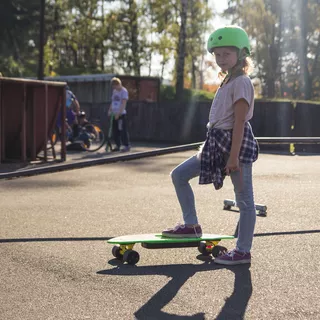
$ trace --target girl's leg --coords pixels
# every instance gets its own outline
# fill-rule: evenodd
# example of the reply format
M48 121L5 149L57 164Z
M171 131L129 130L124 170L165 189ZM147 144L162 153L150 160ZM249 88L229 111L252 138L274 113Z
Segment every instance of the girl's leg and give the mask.
M123 148L121 151L124 152L130 151L129 138L127 127L126 115L122 115L119 120L119 131Z
M127 129L127 122L126 115L122 115L120 118L121 121L122 119L122 127L121 132L120 130L122 144L126 147L129 147L129 135Z
M113 137L114 141L117 146L117 151L120 147L121 143L120 137L120 133L118 127L118 120L113 119L112 132L113 130Z
M248 253L250 252L252 245L254 230L256 219L256 212L254 202L253 192L252 175L252 164L241 164L241 171L233 172L231 173L231 177L234 187L236 199L237 206L239 207L240 213L238 234L237 249L239 252Z
M182 211L183 215L184 223L189 225L198 224L198 221L196 213L194 195L191 187L189 183L189 180L195 177L199 176L201 167L200 158L199 160L196 155L191 157L182 163L178 166L171 172L171 176L176 192Z

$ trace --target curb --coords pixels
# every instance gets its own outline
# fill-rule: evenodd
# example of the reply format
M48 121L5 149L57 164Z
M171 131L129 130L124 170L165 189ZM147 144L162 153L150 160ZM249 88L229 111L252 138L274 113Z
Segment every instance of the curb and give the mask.
M64 163L40 167L42 168L35 168L0 174L0 179L8 179L43 174L86 167L97 165L119 162L120 161L127 161L149 157L150 157L191 150L198 148L204 142L195 143L177 146L158 149L147 151L121 155L112 157L89 160L80 160L76 162L68 163ZM320 137L256 137L256 138L260 144L286 144L290 143L301 144L320 144Z
M46 166L39 168L35 168L0 174L0 179L9 179L50 173L74 169L77 169L91 166L111 163L115 163L121 161L127 161L150 157L191 150L198 148L203 142L191 144L157 149L149 151L140 152L105 158L94 159L88 160L80 160L76 162L68 163L63 163Z

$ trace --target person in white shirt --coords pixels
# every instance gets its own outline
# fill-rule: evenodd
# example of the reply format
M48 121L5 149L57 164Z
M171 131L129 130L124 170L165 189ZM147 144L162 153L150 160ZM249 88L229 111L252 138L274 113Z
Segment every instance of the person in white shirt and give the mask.
M126 109L128 98L128 92L126 88L122 86L121 80L118 78L112 78L111 83L113 89L112 96L112 101L108 113L109 116L113 115L113 121L112 126L113 138L116 145L116 148L113 149L113 151L120 151L121 145L123 145L122 152L130 151L129 136L127 128Z

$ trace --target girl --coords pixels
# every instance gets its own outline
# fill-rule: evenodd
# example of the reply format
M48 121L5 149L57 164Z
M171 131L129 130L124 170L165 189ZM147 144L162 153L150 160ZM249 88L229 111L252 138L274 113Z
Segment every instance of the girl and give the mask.
M130 151L129 136L127 128L127 118L126 113L127 115L126 107L128 99L128 92L126 88L122 86L122 81L118 78L112 78L111 83L113 91L112 94L112 101L108 113L109 116L114 115L112 126L113 135L116 146L112 151L120 151L121 144L123 145L122 152L126 152ZM105 149L108 151L108 148Z
M208 39L207 48L210 53L214 54L217 65L221 68L222 74L226 74L210 108L207 137L198 154L188 159L173 170L171 176L183 214L184 224L179 224L174 228L167 229L162 232L163 236L172 237L201 237L202 231L197 218L193 192L189 183L190 179L199 176L199 184L206 184L212 183L217 191L223 186L223 181L226 175L230 175L234 188L237 204L240 210L240 215L238 237L236 248L216 258L215 263L230 265L248 263L252 262L250 252L252 244L256 215L253 196L252 175L252 163L258 158L258 145L253 135L251 127L248 121L252 118L254 106L254 91L252 83L248 75L252 66L250 57L250 47L248 35L242 28L235 26L228 26L218 29L212 33Z

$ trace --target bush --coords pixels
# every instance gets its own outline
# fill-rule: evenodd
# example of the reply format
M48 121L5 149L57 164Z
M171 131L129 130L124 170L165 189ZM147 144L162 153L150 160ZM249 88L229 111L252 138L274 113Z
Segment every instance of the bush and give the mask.
M202 90L201 90L184 89L183 96L183 102L196 101L212 101L214 97L214 93ZM161 85L160 92L160 101L171 101L175 100L175 87L171 86L169 86Z

